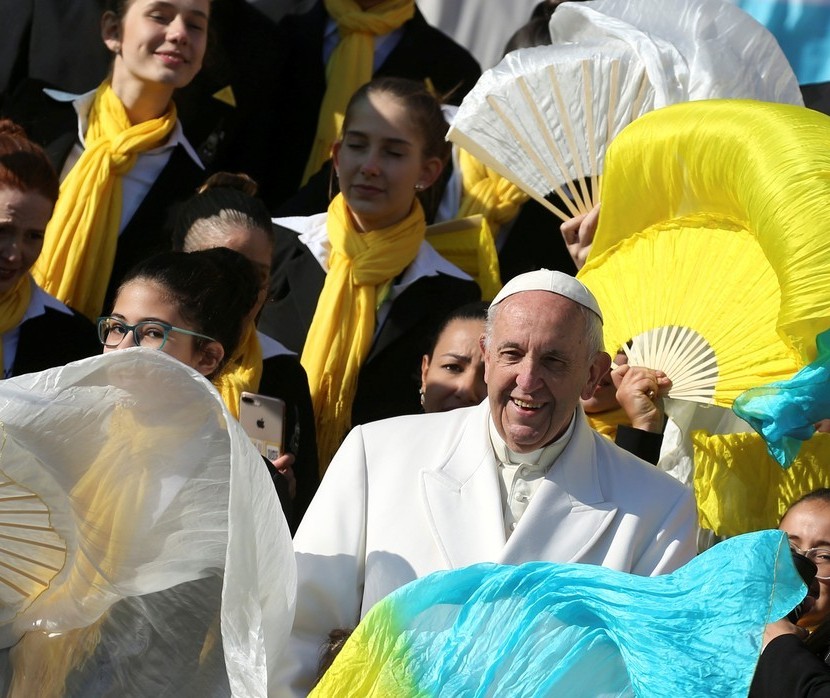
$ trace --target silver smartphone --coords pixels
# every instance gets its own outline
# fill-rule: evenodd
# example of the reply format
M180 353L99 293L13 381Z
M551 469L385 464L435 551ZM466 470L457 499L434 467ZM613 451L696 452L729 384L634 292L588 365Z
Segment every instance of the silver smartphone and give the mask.
M271 461L275 460L282 455L284 439L285 403L282 399L243 391L241 395L240 408L240 423L260 453Z

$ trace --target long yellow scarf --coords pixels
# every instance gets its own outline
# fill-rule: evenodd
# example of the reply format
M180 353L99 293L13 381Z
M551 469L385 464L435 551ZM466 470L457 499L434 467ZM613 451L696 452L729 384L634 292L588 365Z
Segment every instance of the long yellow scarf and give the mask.
M228 362L224 370L214 382L228 409L234 417L239 418L239 408L242 391L258 392L262 375L263 365L262 351L254 324L250 323L243 336L237 350Z
M33 272L36 280L45 290L92 319L100 315L114 260L122 206L122 176L132 168L139 154L164 143L176 124L176 111L172 101L167 114L132 126L123 105L106 81L97 90L90 111L84 151L63 182L53 216L47 228L44 246Z
M415 201L410 214L396 225L381 230L362 233L357 230L342 194L333 200L328 209L327 232L331 247L328 272L315 312L302 355L301 362L307 373L316 418L319 459L322 474L351 424L351 409L361 365L369 351L375 331L377 290L404 270L415 258L425 233L425 218L419 202Z
M331 147L339 135L348 101L358 88L371 80L373 73L374 49L374 37L386 34L398 28L413 17L415 12L415 0L385 0L367 11L363 11L355 0L324 0L325 8L329 15L337 24L340 40L328 61L326 71L327 88L320 109L316 134L302 180L303 185L331 156Z
M0 368L4 368L3 344L2 339L3 334L19 325L29 305L31 298L31 277L25 273L11 289L0 297Z
M522 190L475 158L463 149L459 149L459 167L462 178L462 196L457 217L461 218L479 214L485 218L491 234L492 243L479 245L479 273L477 277L484 299L495 297L492 288L497 292L501 287L495 241L501 226L516 217L522 204L530 198Z

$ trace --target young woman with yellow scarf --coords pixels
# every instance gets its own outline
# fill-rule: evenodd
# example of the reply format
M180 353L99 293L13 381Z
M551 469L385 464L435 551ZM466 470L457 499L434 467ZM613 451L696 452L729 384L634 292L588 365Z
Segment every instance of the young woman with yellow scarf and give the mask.
M352 424L419 411L416 368L431 336L450 309L479 298L477 285L424 241L426 222L416 194L429 188L439 176L450 152L444 137L447 127L437 101L420 83L394 78L380 78L365 85L353 96L346 111L341 139L333 146L334 165L342 190L323 215L279 220L272 287L274 302L269 309L269 326L282 343L301 354L313 399L322 472Z
M41 148L27 139L23 129L7 120L0 122L0 363L4 378L54 367L97 353L94 328L90 322L73 312L37 285L28 272L42 251L45 231L58 195L58 178L47 157Z
M50 153L62 178L61 191L46 238L44 249L33 275L46 290L89 317L96 318L127 269L154 252L169 248L169 232L165 232L164 222L168 205L192 191L203 177L199 159L184 137L172 98L175 90L188 84L200 70L206 47L210 0L107 0L107 8L102 17L102 38L114 57L111 72L95 91L81 96L43 90L30 83L6 107Z

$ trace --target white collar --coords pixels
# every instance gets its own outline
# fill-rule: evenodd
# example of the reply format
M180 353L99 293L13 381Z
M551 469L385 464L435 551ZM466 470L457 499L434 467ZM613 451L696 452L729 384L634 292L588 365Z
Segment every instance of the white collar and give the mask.
M549 444L541 448L528 453L519 453L511 450L498 432L494 422L494 416L491 411L489 422L489 430L490 440L497 460L504 464L515 464L524 463L532 465L543 464L546 472L565 449L570 441L574 431L576 419L572 416L568 427L562 436Z

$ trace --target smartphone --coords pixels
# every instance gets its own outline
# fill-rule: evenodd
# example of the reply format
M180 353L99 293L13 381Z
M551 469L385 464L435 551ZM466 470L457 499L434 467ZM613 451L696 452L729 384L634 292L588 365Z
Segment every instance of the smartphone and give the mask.
M283 452L285 412L285 402L278 398L243 391L240 402L240 422L243 428L261 454L272 461L281 456Z

